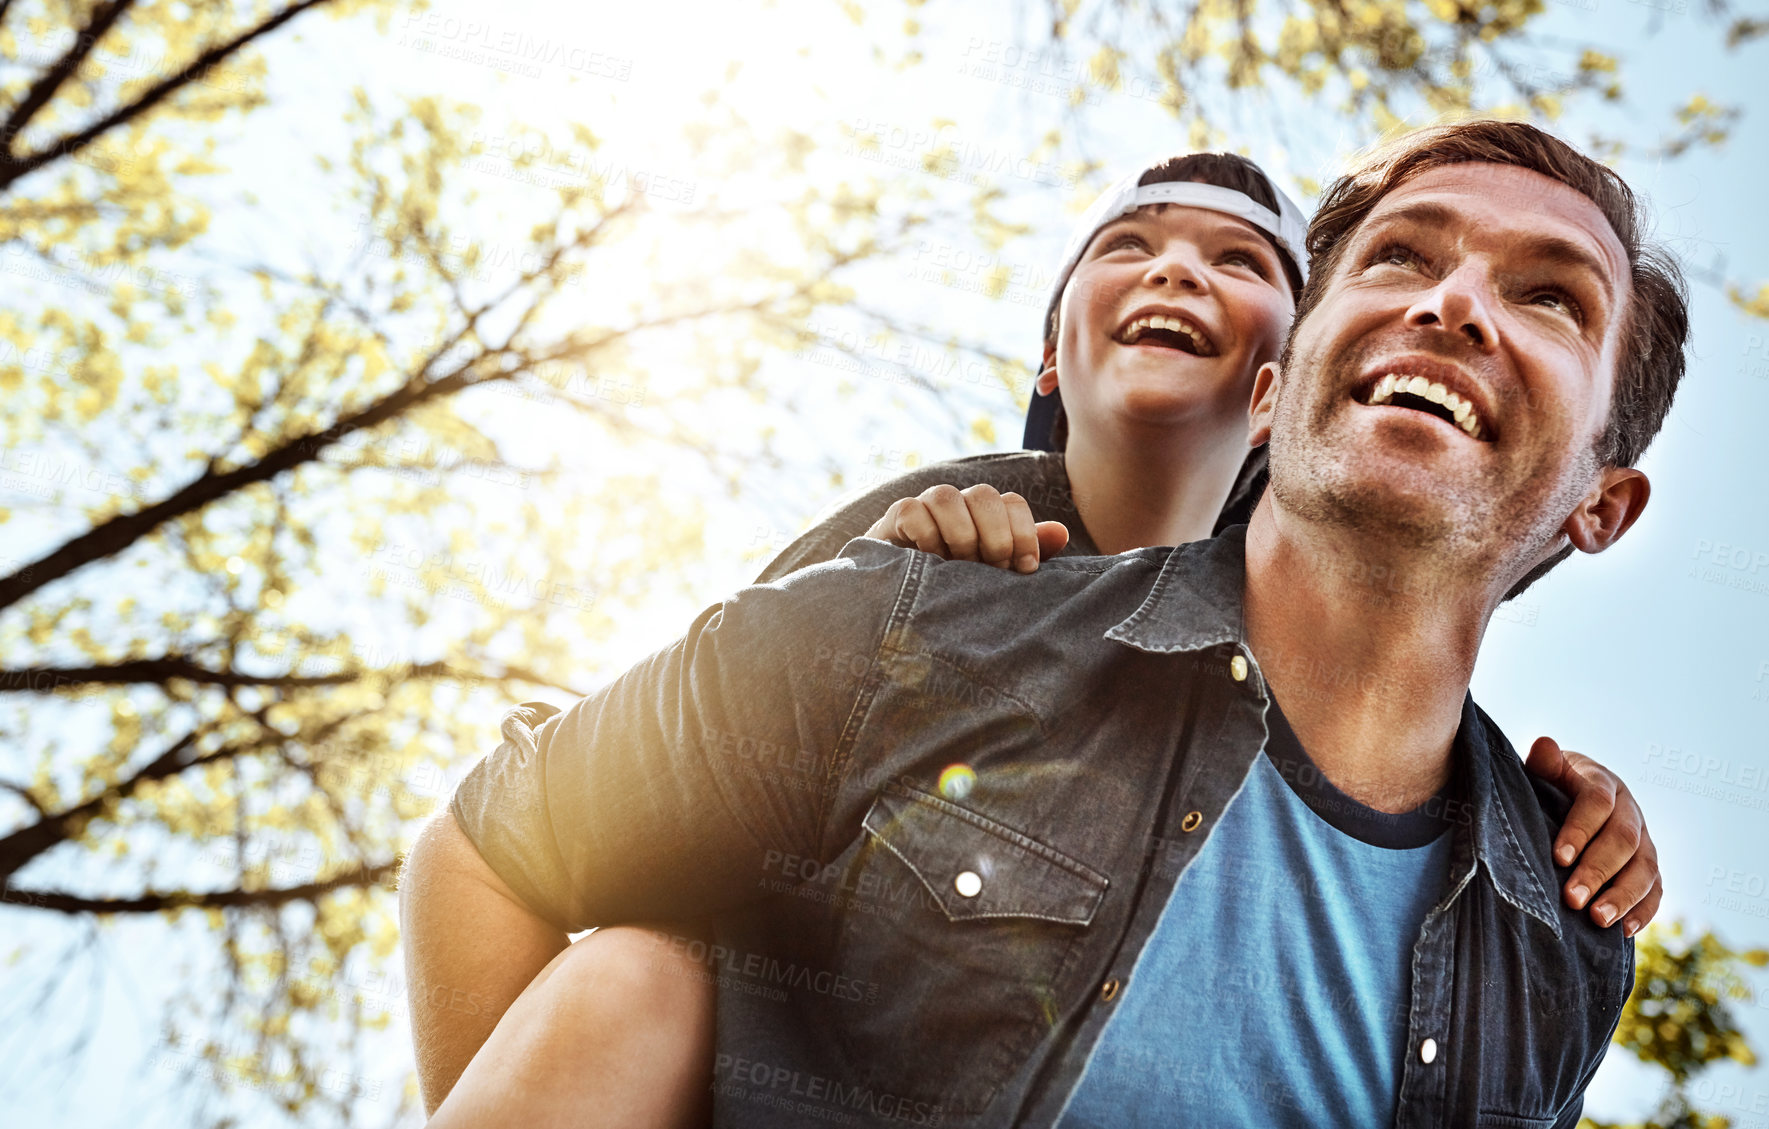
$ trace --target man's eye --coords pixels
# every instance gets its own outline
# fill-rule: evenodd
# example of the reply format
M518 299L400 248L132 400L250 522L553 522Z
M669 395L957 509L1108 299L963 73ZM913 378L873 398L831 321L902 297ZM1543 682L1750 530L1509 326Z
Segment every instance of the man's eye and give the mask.
M1370 260L1371 265L1389 265L1407 268L1417 268L1423 266L1423 258L1410 248L1400 244L1391 244L1381 248Z
M1528 299L1528 304L1535 305L1561 312L1582 324L1583 320L1583 311L1576 301L1561 290L1545 290L1531 294Z

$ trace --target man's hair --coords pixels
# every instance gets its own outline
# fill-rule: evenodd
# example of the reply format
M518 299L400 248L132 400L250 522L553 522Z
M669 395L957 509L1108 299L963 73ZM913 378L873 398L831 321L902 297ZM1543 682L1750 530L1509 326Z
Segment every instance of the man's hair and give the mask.
M1593 451L1601 466L1633 467L1660 429L1685 370L1684 348L1689 328L1686 285L1675 261L1646 233L1650 218L1633 192L1615 172L1534 126L1514 121L1478 120L1434 126L1412 132L1365 154L1325 192L1305 238L1311 266L1281 362L1287 370L1297 331L1320 301L1357 228L1387 194L1430 169L1471 161L1520 167L1549 177L1585 195L1606 218L1626 254L1632 285L1625 313L1610 415ZM1506 596L1513 598L1571 553L1570 545L1531 571Z
M1138 186L1169 182L1196 182L1239 191L1275 214L1281 211L1276 192L1259 166L1247 158L1232 153L1206 152L1174 157L1148 168L1138 180ZM1270 233L1260 229L1259 233L1277 254L1292 294L1297 295L1303 288L1301 273L1290 252ZM1044 344L1048 346L1055 339L1062 294L1054 293L1046 312ZM1068 431L1066 415L1059 404L1051 435L1054 450L1065 450Z

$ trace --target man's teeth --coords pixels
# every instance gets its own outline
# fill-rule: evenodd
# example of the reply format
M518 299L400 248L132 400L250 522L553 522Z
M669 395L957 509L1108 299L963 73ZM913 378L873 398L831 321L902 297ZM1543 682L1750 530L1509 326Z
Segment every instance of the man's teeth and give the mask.
M1450 391L1442 383L1429 381L1422 377L1387 374L1378 380L1367 402L1371 405L1389 404L1395 394L1402 393L1423 398L1433 403L1442 404L1452 412L1455 424L1472 437L1479 439L1485 432L1471 402Z
M1200 353L1206 353L1209 348L1208 340L1201 330L1182 319L1161 315L1150 315L1136 319L1125 328L1121 336L1126 343L1133 343L1150 329L1165 330L1182 334L1190 339L1195 349Z

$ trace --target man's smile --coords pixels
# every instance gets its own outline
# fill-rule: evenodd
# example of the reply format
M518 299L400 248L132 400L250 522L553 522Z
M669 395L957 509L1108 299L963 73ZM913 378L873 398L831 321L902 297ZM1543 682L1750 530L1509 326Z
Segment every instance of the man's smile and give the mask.
M1490 443L1496 439L1491 409L1484 406L1482 393L1474 383L1455 367L1417 358L1407 358L1377 365L1361 379L1352 394L1354 401L1365 406L1410 410L1438 420L1475 440Z

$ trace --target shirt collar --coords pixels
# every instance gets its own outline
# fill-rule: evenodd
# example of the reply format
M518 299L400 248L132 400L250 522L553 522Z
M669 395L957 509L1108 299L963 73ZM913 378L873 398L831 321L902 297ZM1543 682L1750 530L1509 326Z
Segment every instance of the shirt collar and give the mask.
M1245 576L1245 525L1236 525L1214 537L1170 549L1148 595L1135 612L1106 631L1105 637L1153 654L1197 650L1228 643L1245 649L1243 605Z
M1468 809L1468 819L1458 823L1451 886L1451 898L1472 878L1475 862L1502 899L1541 921L1560 938L1559 908L1552 892L1559 887L1547 842L1519 832L1531 823L1522 816L1540 810L1519 758L1493 722L1466 694L1452 755L1464 786L1458 792ZM1135 612L1106 631L1104 637L1150 653L1170 653L1230 645L1248 657L1246 688L1264 699L1266 691L1262 676L1246 645L1244 623L1245 525L1236 525L1209 539L1172 548L1147 596Z
M1497 726L1473 701L1471 695L1465 695L1455 746L1455 756L1466 785L1461 794L1470 807L1467 840L1473 848L1473 861L1458 848L1454 868L1461 877L1454 880L1458 887L1466 878L1465 867L1476 860L1501 898L1544 923L1560 939L1560 907L1554 894L1560 884L1550 854L1551 836L1527 833L1532 823L1542 823L1541 807L1519 757Z

